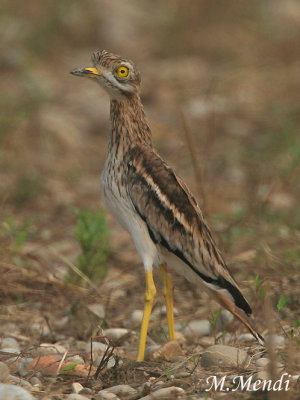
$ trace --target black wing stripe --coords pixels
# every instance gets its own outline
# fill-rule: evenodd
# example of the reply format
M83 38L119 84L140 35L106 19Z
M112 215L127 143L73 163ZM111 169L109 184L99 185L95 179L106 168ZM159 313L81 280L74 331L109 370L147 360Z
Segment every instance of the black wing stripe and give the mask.
M202 273L190 263L181 251L177 248L172 248L166 239L158 232L153 230L148 222L146 217L142 215L137 207L133 204L137 212L144 222L146 223L150 237L155 244L159 244L166 248L169 251L174 254L192 269L201 279L207 283L215 285L221 289L227 289L231 295L237 307L241 308L249 316L252 312L251 308L241 293L238 288L237 288L224 278L220 276L216 279L207 276ZM160 203L160 207L164 207L157 196L155 196L158 203ZM168 211L172 213L169 209Z

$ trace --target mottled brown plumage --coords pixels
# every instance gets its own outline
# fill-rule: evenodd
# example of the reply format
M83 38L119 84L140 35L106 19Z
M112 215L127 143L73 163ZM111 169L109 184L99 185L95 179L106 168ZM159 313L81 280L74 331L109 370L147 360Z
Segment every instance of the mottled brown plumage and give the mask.
M139 95L140 75L135 65L131 61L105 51L99 51L92 56L93 67L73 70L72 74L87 76L97 82L109 93L111 100L110 115L111 125L107 157L101 179L101 189L104 202L119 224L131 234L146 271L152 271L153 266L166 265L180 273L193 282L200 285L221 304L238 318L261 343L264 339L256 330L250 318L251 308L230 273L206 223L195 199L185 184L158 154L152 144L151 133ZM143 357L143 350L139 350L139 358ZM151 312L153 298L151 294ZM155 291L150 283L150 287Z

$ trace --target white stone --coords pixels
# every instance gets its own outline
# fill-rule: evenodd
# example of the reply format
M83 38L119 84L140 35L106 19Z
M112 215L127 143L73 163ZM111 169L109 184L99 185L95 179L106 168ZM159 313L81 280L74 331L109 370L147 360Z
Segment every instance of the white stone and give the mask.
M6 337L2 339L1 344L1 351L3 348L7 348L14 349L16 352L20 350L19 344L16 340L16 339L10 337Z
M185 396L185 390L179 387L171 386L172 387L163 388L159 389L156 391L152 393L141 398L139 399L142 400L156 400L163 399L165 400L169 399L173 400Z
M269 363L270 362L268 358L264 357L257 359L255 362L256 367L262 369L266 368Z
M94 303L87 306L88 309L98 317L102 319L105 317L105 306L104 308L103 304L98 303Z
M239 335L237 339L238 342L256 342L256 340L252 334L250 333L246 333Z
M90 399L82 395L76 393L72 393L71 395L70 393L66 399L69 400L88 400Z
M273 335L271 338L271 345L278 347L284 344L285 340L286 339L282 336L278 335ZM267 345L270 340L270 336L267 335L265 338Z
M19 350L18 350L14 348L1 348L1 352L9 353L14 354L19 354Z
M112 328L108 329L105 329L103 333L104 333L104 335L109 337L111 340L116 341L120 339L129 332L129 330L124 328Z
M113 393L107 391L105 390L101 390L95 397L94 396L95 400L120 400L120 398Z
M208 348L202 353L201 360L201 366L207 369L221 368L228 367L239 367L237 366L245 367L249 367L250 359L246 351L242 349L236 348L231 346L223 345L213 345Z
M183 333L186 337L190 339L205 336L209 336L211 333L211 325L209 321L207 320L191 320L184 329Z
M53 344L51 343L41 343L38 349L37 349L39 354L45 355L52 354L64 354L67 350L66 348L58 343Z
M124 322L124 327L132 329L137 327L141 324L143 316L143 311L141 310L134 310L128 320Z
M71 387L72 393L79 393L83 388L83 386L78 382L74 382Z
M93 357L95 357L104 353L106 350L108 346L106 344L99 342L92 342L92 349ZM90 354L91 350L91 343L87 343L85 347L85 349L86 353Z
M34 397L26 390L20 387L15 385L7 384L0 383L0 399L5 400L34 400Z
M32 387L32 385L27 381L18 377L11 375L9 375L8 379L10 380L8 381L15 383L19 386L21 386L25 388L31 389Z
M131 395L135 395L137 394L137 390L128 385L124 384L120 384L122 385L118 385L110 387L105 389L106 391L114 394L120 397L125 397Z

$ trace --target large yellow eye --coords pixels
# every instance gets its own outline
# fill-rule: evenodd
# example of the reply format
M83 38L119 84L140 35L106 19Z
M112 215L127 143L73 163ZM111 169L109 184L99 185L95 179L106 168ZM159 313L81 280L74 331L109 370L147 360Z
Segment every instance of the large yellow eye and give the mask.
M129 68L125 66L119 66L117 70L117 73L118 77L122 78L126 78L129 74Z

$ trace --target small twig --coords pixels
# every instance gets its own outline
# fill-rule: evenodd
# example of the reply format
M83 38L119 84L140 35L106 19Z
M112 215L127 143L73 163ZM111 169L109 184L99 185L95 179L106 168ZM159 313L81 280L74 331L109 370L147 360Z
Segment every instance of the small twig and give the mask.
M60 372L60 370L63 364L68 353L68 350L66 350L62 358L63 359L61 359L56 372L56 377Z

